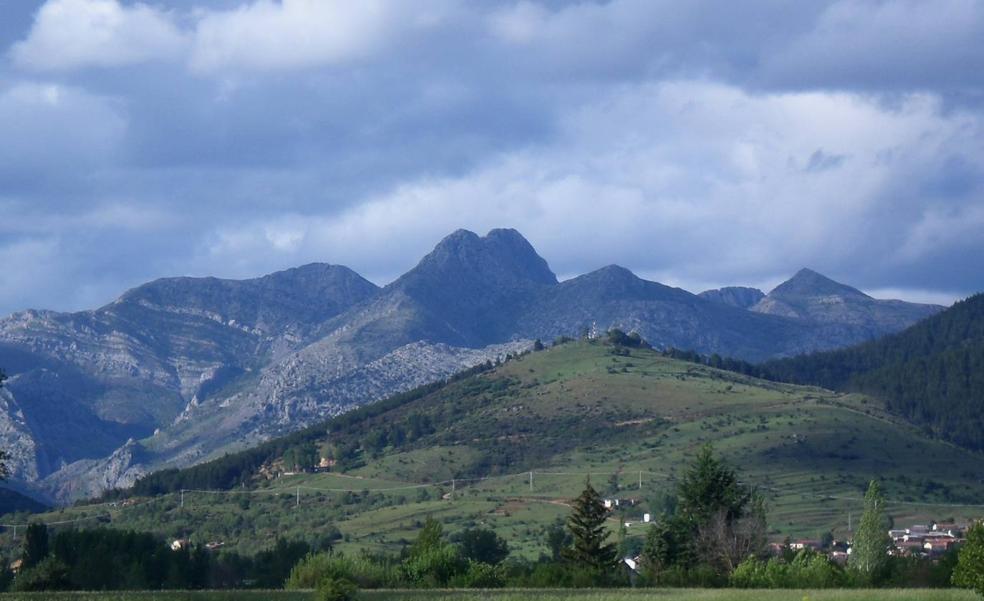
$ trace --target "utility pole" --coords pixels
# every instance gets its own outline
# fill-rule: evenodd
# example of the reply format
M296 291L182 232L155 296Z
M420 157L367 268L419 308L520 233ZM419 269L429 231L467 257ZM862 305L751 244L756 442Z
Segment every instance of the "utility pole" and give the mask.
M295 507L299 507L300 499L300 488L299 485L296 489L296 500Z
M529 486L530 492L533 492L534 486L533 475L533 471L529 471Z
M848 531L849 533L853 532L852 527L852 514L850 511L849 513L848 527Z
M642 490L642 470L640 470L639 473L638 486L639 490Z
M181 489L181 494L180 507L183 508L184 508L184 502L185 490L183 489Z
M455 479L452 479L452 487L450 499L451 500L453 501L455 496L455 492L456 486Z

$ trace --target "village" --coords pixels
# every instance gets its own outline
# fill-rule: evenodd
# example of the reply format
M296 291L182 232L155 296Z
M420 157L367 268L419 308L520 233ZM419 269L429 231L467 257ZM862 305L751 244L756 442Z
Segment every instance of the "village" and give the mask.
M928 524L914 524L906 528L894 528L887 530L887 537L891 542L887 554L898 557L914 557L926 559L938 559L948 552L957 548L965 542L964 535L969 526L955 523L933 521ZM830 534L822 539L786 539L781 542L771 542L768 547L769 555L779 557L805 550L827 555L832 561L845 566L851 553L851 540L838 540ZM605 508L613 513L637 506L640 501L635 498L605 498L604 503ZM636 528L653 523L652 513L643 513L640 519L620 521L626 529ZM632 560L625 560L634 569Z

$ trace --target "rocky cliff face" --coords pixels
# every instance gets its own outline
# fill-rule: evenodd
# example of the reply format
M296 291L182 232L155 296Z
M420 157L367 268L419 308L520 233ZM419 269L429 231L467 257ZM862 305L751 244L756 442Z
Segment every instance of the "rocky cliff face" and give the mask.
M766 295L756 288L734 286L704 291L698 294L703 299L744 309L751 307L761 300Z
M895 300L877 300L854 288L834 281L810 269L802 269L790 279L778 286L749 309L753 312L771 315L777 315L820 324L837 324L846 325L866 334L867 339L898 331L941 310L940 306L911 303Z
M533 340L615 327L637 331L652 343L755 360L851 344L907 325L936 308L875 300L816 274L803 272L745 310L752 293L731 291L709 298L641 279L615 265L560 283L528 242L516 230L494 230L484 237L462 230L448 236L412 270L381 290L345 267L314 264L246 281L199 278L165 278L131 290L106 307L73 315L31 310L0 320L0 363L11 377L0 397L0 444L11 450L16 479L61 500L71 499L130 484L144 472L167 466L185 466L322 420L349 408L450 375L466 367L528 348Z

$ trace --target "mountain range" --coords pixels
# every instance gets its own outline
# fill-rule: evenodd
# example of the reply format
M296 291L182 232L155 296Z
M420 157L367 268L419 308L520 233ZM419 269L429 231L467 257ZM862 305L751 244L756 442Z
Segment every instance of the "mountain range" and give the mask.
M167 278L134 288L106 307L74 313L29 310L0 319L0 364L10 377L0 395L0 443L9 453L14 483L51 499L66 501L128 484L149 471L163 467L190 465L292 431L352 408L530 347L534 339L574 336L615 327L639 333L656 347L675 347L757 361L846 346L895 332L939 311L939 306L879 300L805 269L767 294L753 289L728 288L696 294L639 278L627 269L612 265L563 282L516 230L496 229L483 236L459 229L444 239L411 270L382 289L343 266L314 264L244 281L209 278Z

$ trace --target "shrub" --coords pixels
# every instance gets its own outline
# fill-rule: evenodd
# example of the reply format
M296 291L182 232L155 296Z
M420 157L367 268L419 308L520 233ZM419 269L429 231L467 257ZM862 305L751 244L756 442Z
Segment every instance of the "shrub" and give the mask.
M69 578L69 569L64 563L52 556L48 556L32 567L25 570L14 579L14 591L37 591L66 590L72 587Z
M465 572L451 578L450 583L452 587L459 588L480 588L484 589L495 588L501 588L504 584L504 571L501 566L480 562L470 561Z
M738 588L802 588L819 589L843 586L848 582L843 569L823 555L807 550L802 550L791 561L787 562L779 558L772 558L766 561L751 557L737 566L730 578L731 585Z
M979 594L984 595L984 523L978 522L969 529L966 534L966 542L959 552L957 564L952 577L953 585L973 589Z
M398 587L401 583L399 571L394 564L383 561L376 561L367 557L349 557L340 553L323 552L308 555L293 568L286 583L287 589L305 589L316 588L325 578L341 578L351 581L361 588L379 588Z
M329 576L320 581L315 594L316 601L350 601L354 598L357 591L356 585L351 581L343 577Z
M454 576L463 572L467 569L467 563L461 557L458 550L454 545L443 544L438 546L422 550L406 559L402 565L404 575L407 581L425 587L433 587L446 586Z

